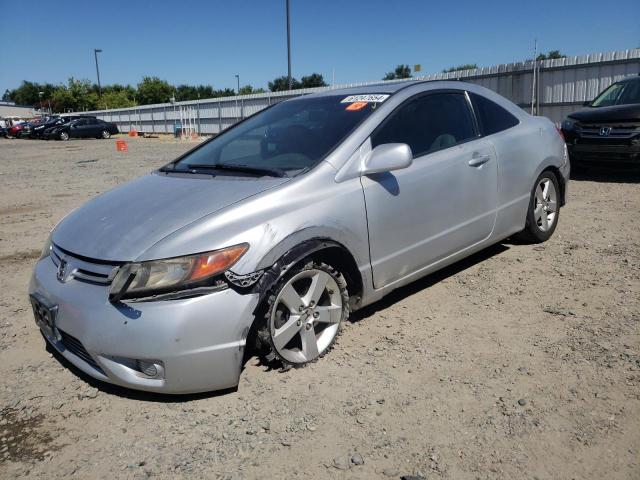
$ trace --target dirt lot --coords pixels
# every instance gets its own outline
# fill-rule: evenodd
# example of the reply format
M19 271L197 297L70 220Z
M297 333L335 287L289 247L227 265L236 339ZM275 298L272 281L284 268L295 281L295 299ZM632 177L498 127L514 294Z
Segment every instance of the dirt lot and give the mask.
M501 478L562 479L640 479L640 233L640 176L593 173L571 182L569 204L562 211L558 231L548 243L538 246L504 243L399 291L352 317L334 350L316 365L283 373L268 371L253 357L245 367L238 391L186 397L162 397L128 391L96 383L47 351L32 318L26 291L31 268L50 229L63 215L97 193L157 167L194 145L161 140L129 140L129 154L117 153L114 140L54 142L0 139L0 478L64 478L396 478L412 474L431 479Z

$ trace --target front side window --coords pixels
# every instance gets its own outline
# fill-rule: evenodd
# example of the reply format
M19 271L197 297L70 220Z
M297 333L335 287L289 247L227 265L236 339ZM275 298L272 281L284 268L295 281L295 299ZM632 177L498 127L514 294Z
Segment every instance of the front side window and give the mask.
M345 95L337 96L305 97L280 103L251 117L220 135L175 163L165 167L162 171L196 171L200 169L213 169L230 170L235 167L276 172L283 172L288 175L311 167L320 161L347 137L349 133L373 111L379 104L373 102L343 103Z
M511 128L519 123L518 119L504 108L492 101L480 95L473 93L469 93L481 127L484 135L490 135Z
M472 115L466 99L463 93L438 93L424 95L412 100L398 108L378 129L372 136L372 147L382 144L391 143L405 143L409 145L413 153L414 158L434 151L450 147L476 137Z

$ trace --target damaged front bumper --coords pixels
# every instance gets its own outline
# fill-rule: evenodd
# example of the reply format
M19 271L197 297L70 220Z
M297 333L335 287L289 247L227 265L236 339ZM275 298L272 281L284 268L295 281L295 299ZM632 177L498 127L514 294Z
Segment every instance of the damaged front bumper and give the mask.
M30 282L29 291L38 323L47 341L76 367L96 379L134 389L166 393L191 393L223 389L236 386L239 379L247 336L254 317L253 313L258 301L258 293L241 293L231 288L185 299L110 303L108 299L108 287L74 279L62 283L56 277L57 270L52 260L48 257L37 262ZM50 311L50 325L38 315Z

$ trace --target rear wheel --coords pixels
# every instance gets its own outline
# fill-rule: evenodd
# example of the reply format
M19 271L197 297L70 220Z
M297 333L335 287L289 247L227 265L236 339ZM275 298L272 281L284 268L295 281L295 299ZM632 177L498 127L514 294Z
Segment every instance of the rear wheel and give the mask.
M544 171L539 176L535 183L532 191L527 214L525 229L517 235L519 239L532 243L541 243L549 239L554 232L558 222L560 210L560 192L559 183L555 174L550 171Z
M109 139L111 137L111 133L107 130L103 130L101 133L99 138L105 139Z
M342 274L329 265L312 261L300 267L295 267L279 281L268 301L268 310L265 316L266 321L260 335L261 339L265 340L270 351L266 357L271 360L278 358L285 367L291 366L299 367L315 361L329 351L335 342L343 322L349 317L349 298L346 282Z

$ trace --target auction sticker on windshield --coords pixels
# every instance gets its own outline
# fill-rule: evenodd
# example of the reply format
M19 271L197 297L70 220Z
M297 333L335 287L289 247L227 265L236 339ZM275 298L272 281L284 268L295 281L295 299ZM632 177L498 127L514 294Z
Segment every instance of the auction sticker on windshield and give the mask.
M378 103L382 103L391 95L387 94L361 94L359 95L352 95L345 98L340 102L343 103L366 102Z

